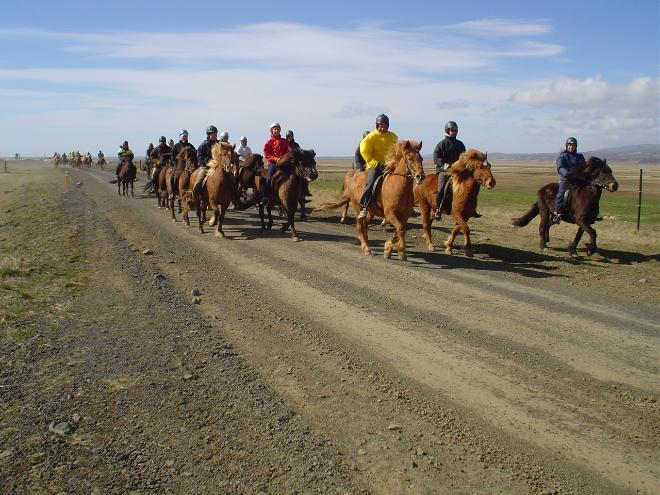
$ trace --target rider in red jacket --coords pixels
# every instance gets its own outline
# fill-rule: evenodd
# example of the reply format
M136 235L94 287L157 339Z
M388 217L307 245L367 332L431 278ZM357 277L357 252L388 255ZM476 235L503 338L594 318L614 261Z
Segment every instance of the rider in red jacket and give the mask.
M273 174L274 174L276 162L288 152L289 146L287 139L281 137L281 127L279 123L275 122L270 125L270 138L264 143L264 156L268 164L268 167L266 183L264 190L264 195L261 203L265 205L268 203L268 197L270 190L270 185Z

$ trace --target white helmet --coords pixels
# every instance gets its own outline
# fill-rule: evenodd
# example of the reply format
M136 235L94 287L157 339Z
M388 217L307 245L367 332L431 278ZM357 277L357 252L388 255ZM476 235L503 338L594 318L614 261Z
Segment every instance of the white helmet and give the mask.
M245 136L241 136L240 138L240 142L241 141L247 140L247 137Z
M228 138L228 133L225 131L223 131L219 136L221 140L227 138Z
M271 129L275 127L281 128L280 124L277 122L273 122L270 126L269 130L270 129Z

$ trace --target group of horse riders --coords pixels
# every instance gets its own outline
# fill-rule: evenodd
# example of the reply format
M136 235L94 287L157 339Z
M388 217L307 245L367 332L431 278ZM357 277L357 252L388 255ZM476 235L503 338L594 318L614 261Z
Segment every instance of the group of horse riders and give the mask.
M385 167L385 156L398 139L397 135L389 130L390 124L388 116L382 113L376 119L373 131L365 131L355 153L355 167L361 171L367 169L367 179L360 203L359 219L366 218L368 205L372 200L372 191L377 178L382 175ZM188 131L184 129L179 133L179 142L175 144L170 140L169 146L165 137L161 135L157 148L150 144L147 154L147 160L152 160L155 164L152 177L165 165L173 166L175 157L185 148L189 147L196 151L196 160L195 167L202 169L193 188L193 194L197 193L201 187L207 171L207 164L211 157L211 147L218 141L229 142L228 132L222 132L218 140L218 128L210 124L206 129L206 138L196 149L188 140ZM464 143L457 138L458 126L455 121L448 121L444 128L444 137L436 146L433 153L433 159L438 177L435 218L439 221L446 194L447 170L466 150ZM566 139L565 148L556 160L557 171L560 176L559 187L556 197L552 221L557 224L563 217L562 199L568 183L567 174L586 166L584 156L577 152L577 141L573 136ZM267 173L262 203L268 203L268 192L278 159L284 156L290 148L300 148L294 137L293 131L287 131L285 138L281 137L281 125L274 121L269 128L270 136L264 145L263 151L267 166ZM118 150L119 164L115 173L118 177L123 156L134 157L126 140ZM240 137L240 147L236 150L241 160L252 153L245 136ZM307 188L304 196L312 196ZM475 213L475 217L480 217L480 213Z
M206 138L196 149L189 141L189 132L183 128L179 134L179 142L175 144L171 139L169 145L163 135L159 139L159 144L155 147L151 143L145 156L154 166L152 171L151 178L155 177L163 166L174 166L174 160L184 148L189 147L194 151L194 168L201 170L193 187L193 194L197 194L202 186L204 178L208 170L207 164L211 158L211 147L218 142L229 143L229 136L227 132L218 133L216 125L209 125L206 129ZM296 143L293 130L288 130L285 138L281 138L281 125L275 121L269 128L270 136L264 145L264 156L268 164L267 178L262 203L267 203L268 189L274 173L277 161L285 155L289 149L301 147ZM118 165L116 169L115 180L117 182L123 158L128 157L133 158L134 154L130 148L126 140L118 150ZM252 152L248 145L246 136L240 136L240 146L235 150L241 162ZM308 187L305 192L305 196L311 196ZM174 181L174 175L169 180ZM173 183L170 190L174 190Z
M397 140L397 136L389 130L389 119L386 114L381 114L376 119L374 131L365 131L362 139L355 153L355 168L361 171L367 169L368 177L363 194L360 200L361 210L357 218L361 219L367 217L367 208L372 199L372 189L379 175L383 174L385 157L390 148ZM457 139L458 127L456 121L448 121L444 128L445 134L443 139L437 143L433 153L433 159L438 179L435 219L440 221L442 208L446 195L447 171L466 150L464 143ZM565 214L562 203L564 194L568 184L567 174L581 169L586 165L585 158L581 153L577 153L577 141L575 137L570 137L566 140L565 147L556 160L557 171L560 176L559 187L555 200L555 208L552 215L552 223L559 223ZM481 213L475 212L474 217L481 217Z

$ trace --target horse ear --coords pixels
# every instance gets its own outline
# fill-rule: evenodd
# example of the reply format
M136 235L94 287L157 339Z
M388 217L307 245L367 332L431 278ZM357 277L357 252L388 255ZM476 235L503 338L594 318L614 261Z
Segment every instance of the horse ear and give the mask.
M423 142L421 141L420 141L417 146L416 148L418 152L419 151L420 151L422 147Z
M313 158L314 156L315 158L316 154L314 149L310 149L309 151Z

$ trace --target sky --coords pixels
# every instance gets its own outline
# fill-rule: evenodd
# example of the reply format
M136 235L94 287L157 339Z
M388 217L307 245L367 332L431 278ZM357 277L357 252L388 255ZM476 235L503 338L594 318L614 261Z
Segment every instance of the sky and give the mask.
M414 1L396 2L364 0L323 2L249 1L229 2L148 0L10 2L3 0L0 32L0 156L42 156L73 149L113 155L125 139L138 156L161 135L176 139L181 128L188 129L192 144L202 143L209 123L229 133L231 143L245 135L254 152L261 151L272 121L295 131L296 140L305 148L314 148L319 156L352 156L364 130L373 129L376 116L385 112L397 137L424 141L423 153L430 154L443 135L445 121L454 120L459 124L459 137L467 146L490 152L527 153L560 151L568 135L577 137L580 150L647 143L660 145L660 1L640 0L618 3L595 1Z

